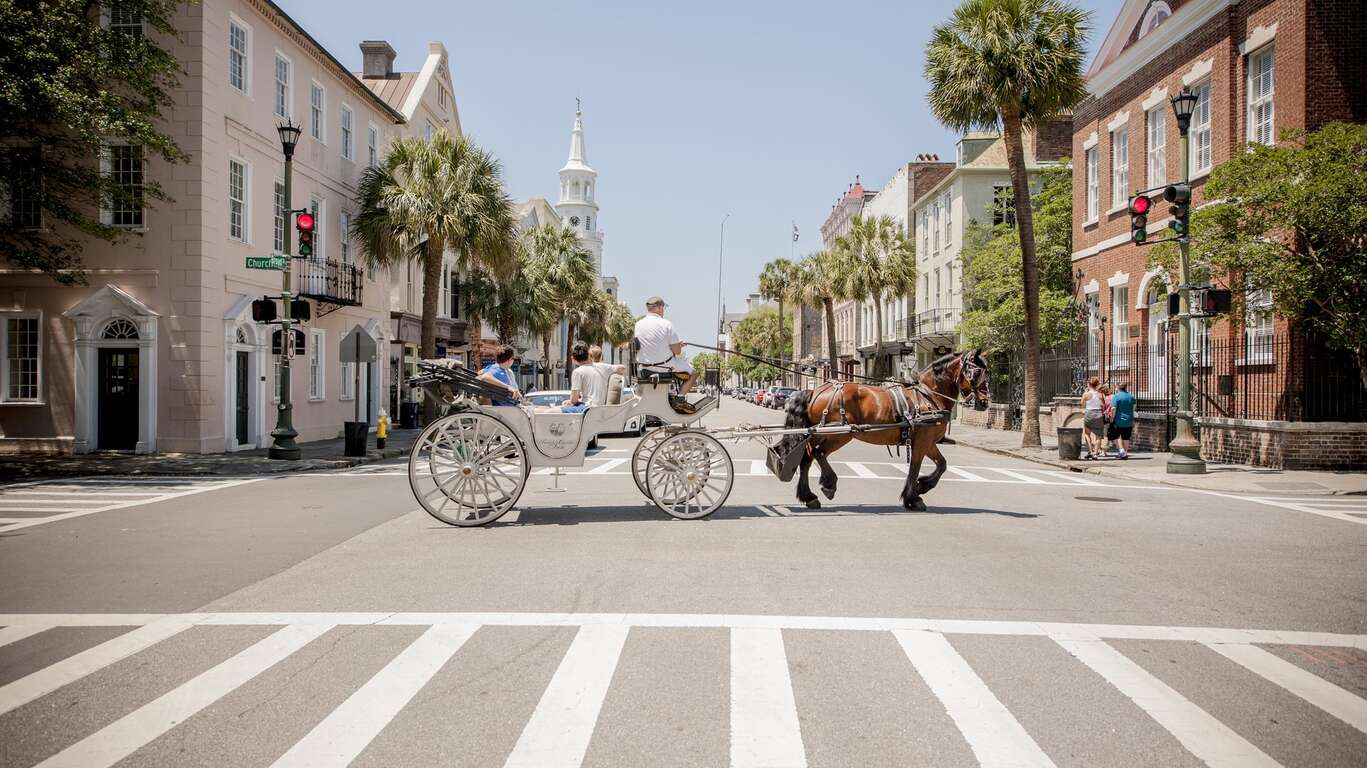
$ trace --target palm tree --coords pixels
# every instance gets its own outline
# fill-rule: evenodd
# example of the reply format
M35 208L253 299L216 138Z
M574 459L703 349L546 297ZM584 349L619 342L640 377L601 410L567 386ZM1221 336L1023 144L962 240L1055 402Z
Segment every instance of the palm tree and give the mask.
M837 238L834 245L842 254L849 270L843 275L843 292L847 298L861 302L869 301L873 304L875 322L873 375L886 375L883 352L883 302L886 298L902 296L914 289L916 270L913 246L896 222L886 215L874 218L857 216L852 219L849 233Z
M759 291L764 298L776 300L778 304L778 345L774 357L782 361L784 345L783 329L784 303L792 294L797 278L797 267L787 259L780 258L766 263L759 277Z
M351 231L361 246L367 263L388 268L413 259L420 261L423 275L423 291L420 353L423 358L436 357L436 323L444 254L452 250L462 271L484 270L505 277L513 273L516 263L514 248L514 220L510 200L503 187L500 165L492 156L465 137L439 130L430 141L407 137L394 143L379 166L364 169L359 186L359 212L353 220ZM435 402L428 399L424 410L429 421L435 414Z
M834 311L834 302L844 298L841 275L846 271L840 255L837 251L826 250L813 253L803 258L798 267L793 293L795 300L801 304L822 306L825 314L827 348L833 379L838 375Z
M549 364L550 336L558 325L580 311L592 289L596 289L596 277L591 254L579 241L577 233L556 223L548 223L524 234L522 248L530 283L529 301L544 302L551 308L552 322L539 322L532 330L542 336L543 345L543 359ZM573 323L567 326L568 331L565 352L568 373L569 341L573 333ZM548 367L545 387L550 387Z
M615 349L630 342L634 337L634 326L636 319L628 305L619 301L614 301L610 304L605 327L605 340Z
M1023 446L1039 446L1039 360L1040 354L1039 275L1027 174L1024 163L1022 132L1073 108L1087 93L1082 73L1089 14L1061 0L964 0L949 21L935 28L926 53L926 75L930 82L929 106L938 120L956 131L1001 128L1005 143L1021 249L1025 314L1025 376Z

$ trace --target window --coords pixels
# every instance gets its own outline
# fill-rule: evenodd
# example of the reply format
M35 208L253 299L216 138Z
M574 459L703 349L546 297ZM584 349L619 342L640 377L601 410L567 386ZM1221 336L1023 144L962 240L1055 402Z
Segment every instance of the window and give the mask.
M367 141L367 162L369 167L376 167L378 164L378 129L373 125L368 126Z
M923 260L929 258L928 219L926 212L922 211L920 218L921 246L921 255Z
M923 286L921 294L922 311L928 310L929 306L930 291L929 288L929 274L923 274Z
M229 160L228 194L229 202L229 235L230 239L246 242L247 180L247 168L245 164L236 160Z
M1128 310L1128 284L1112 287L1112 345L1111 368L1128 368L1129 363L1127 349L1129 333Z
M944 216L944 243L946 247L951 246L953 238L951 204L951 198L948 192L943 195L942 209Z
M341 151L342 157L349 160L354 159L353 142L353 113L351 109L344 106L341 111Z
M323 212L324 204L316 198L311 198L310 205L310 211L313 215L315 224L312 260L320 261L324 260L324 219Z
M311 345L308 353L309 367L309 400L322 400L325 396L324 356L325 336L325 331L315 328L311 333Z
M1202 367L1209 367L1212 363L1210 327L1210 321L1203 318L1191 318L1189 322L1191 338L1190 345L1190 353L1193 366Z
M1146 116L1147 134L1147 174L1148 186L1152 188L1166 184L1166 111L1167 107L1166 102L1149 111Z
M446 89L440 85L438 86L439 104L442 109L447 108L448 97Z
M8 198L8 221L17 229L34 229L42 226L42 182L39 166L41 158L38 147L21 147L9 150L9 177L1 190Z
M941 217L940 213L939 202L937 201L932 204L930 212L931 224L931 247L933 252L938 253L940 248L940 237Z
M144 225L143 191L144 171L143 149L141 145L112 145L107 148L106 155L107 172L117 189L108 202L105 218L107 224L118 227L138 228Z
M288 119L290 115L290 103L291 63L277 52L275 60L274 93L274 115Z
M940 307L941 285L941 272L938 267L933 270L935 288L934 297L935 307L938 311Z
M454 318L460 318L460 298L461 286L458 273L453 270L450 276L450 283L451 287L450 296L450 304L449 317Z
M0 351L0 402L41 402L41 316L37 313L0 313Z
M352 400L355 396L355 387L356 363L342 363L340 366L339 399L344 400Z
M1211 84L1208 80L1194 87L1193 92L1197 97L1197 102L1193 112L1189 134L1191 171L1193 175L1210 171L1213 165L1212 159Z
M352 260L349 244L350 214L344 211L340 213L339 222L339 233L340 255L342 263L351 266Z
M1128 127L1122 127L1111 133L1111 170L1112 208L1118 208L1126 206L1128 199Z
M425 138L427 141L431 141L436 131L436 127L431 121L427 121L425 131Z
M1087 358L1089 370L1098 370L1100 361L1099 351L1100 347L1100 325L1101 319L1099 311L1099 293L1088 293L1085 298L1085 302L1087 313Z
M230 86L244 94L248 93L249 74L248 69L249 56L248 51L248 30L233 18L229 23L229 60L228 65Z
M284 253L285 251L288 221L287 217L285 195L285 188L282 182L276 181L274 185L273 203L274 207L273 219L274 223L273 240L273 249L275 253Z
M1244 325L1246 363L1271 363L1273 359L1272 348L1273 321L1272 316L1273 299L1270 290L1256 290L1247 292L1245 303Z
M1015 215L1013 189L1011 185L995 184L993 188L993 196L992 217L993 225L1005 224L1010 227L1015 227Z
M1097 147L1094 146L1086 150L1085 156L1086 170L1086 218L1087 222L1096 221L1099 217L1099 198L1097 158Z
M324 123L325 105L325 91L318 83L311 83L310 94L310 136L320 141L325 141L325 127Z
M1270 145L1274 143L1274 46L1268 46L1248 56L1248 141Z
M141 37L143 33L143 16L134 8L129 8L127 3L114 1L110 3L109 12L109 22L108 26L111 31L119 32L132 37Z
M438 307L439 313L444 313L449 306L450 302L450 275L449 270L443 269L441 273L441 280Z

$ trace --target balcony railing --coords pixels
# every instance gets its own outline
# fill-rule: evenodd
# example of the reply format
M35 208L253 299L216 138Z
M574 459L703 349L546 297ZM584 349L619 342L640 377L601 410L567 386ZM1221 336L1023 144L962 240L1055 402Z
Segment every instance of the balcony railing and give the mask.
M915 332L918 337L949 335L957 332L960 321L960 310L956 308L936 308L920 312L917 316Z
M362 290L365 282L362 269L351 264L311 259L293 259L293 281L298 295L318 301L343 306L355 306L362 304Z

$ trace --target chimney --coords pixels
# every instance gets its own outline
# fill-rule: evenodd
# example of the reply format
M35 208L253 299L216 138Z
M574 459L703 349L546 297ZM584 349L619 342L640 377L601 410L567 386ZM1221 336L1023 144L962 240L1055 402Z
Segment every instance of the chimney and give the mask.
M396 53L387 41L380 40L376 41L361 41L360 46L363 58L363 70L362 77L367 78L390 78L394 76L393 65Z

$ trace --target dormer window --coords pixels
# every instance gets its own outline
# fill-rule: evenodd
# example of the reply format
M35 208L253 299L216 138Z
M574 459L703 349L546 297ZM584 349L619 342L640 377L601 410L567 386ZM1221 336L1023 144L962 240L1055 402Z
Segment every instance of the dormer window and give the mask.
M1141 23L1138 34L1138 38L1141 39L1159 25L1171 15L1172 11L1167 3L1160 0L1158 2L1154 2L1149 6Z

